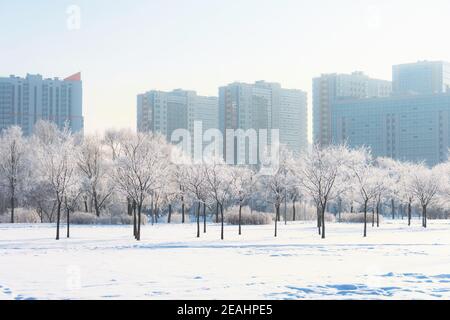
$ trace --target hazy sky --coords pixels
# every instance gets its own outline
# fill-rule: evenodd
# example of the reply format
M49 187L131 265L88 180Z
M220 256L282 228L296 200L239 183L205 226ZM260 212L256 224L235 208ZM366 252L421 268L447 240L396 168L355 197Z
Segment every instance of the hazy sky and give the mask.
M391 65L419 60L450 60L450 0L431 0L427 1L401 0L390 1L334 0L116 0L0 0L0 76L18 75L23 76L27 73L39 73L46 77L64 77L81 70L84 84L84 111L86 132L101 131L109 127L135 127L136 94L152 89L169 90L176 88L192 89L203 95L217 95L217 87L234 81L253 82L257 80L280 82L284 87L308 90L311 105L311 79L321 73L363 71L372 76L387 79L391 79ZM80 29L68 28L67 23L73 21L67 11L70 5L77 5L81 11Z

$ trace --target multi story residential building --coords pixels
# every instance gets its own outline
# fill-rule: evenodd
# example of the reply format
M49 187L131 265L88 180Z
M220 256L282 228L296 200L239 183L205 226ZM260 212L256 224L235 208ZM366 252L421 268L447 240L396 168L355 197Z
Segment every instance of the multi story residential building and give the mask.
M139 132L150 132L159 133L165 136L169 142L175 130L180 129L188 129L192 139L194 136L194 128L195 122L201 122L202 126L202 134L209 129L218 129L218 101L217 97L198 96L195 91L189 91L179 89L167 92L153 90L137 96L137 128Z
M447 160L450 138L450 93L442 94L430 95L412 95L394 96L386 98L378 98L340 101L335 104L333 110L333 143L339 144L345 142L351 147L365 146L370 147L375 157L388 157L404 161L420 162L424 161L429 165L434 165Z
M240 129L244 131L252 129L258 132L262 129L279 129L279 143L285 145L295 152L300 152L307 149L308 144L307 139L307 93L300 90L294 90L284 89L277 83L270 83L263 81L259 81L253 84L241 83L233 83L223 87L219 88L219 118L220 128L225 138L224 155L226 159L228 154L232 153L236 156L239 152L246 155L246 163L252 155L248 145L233 143L227 140L226 133L227 129ZM267 140L270 145L271 142L271 134L268 133Z
M393 91L395 95L418 94L436 94L450 92L450 63L441 61L420 61L416 63L402 64L393 66Z
M386 97L391 95L392 89L392 85L390 81L374 79L370 78L361 72L355 72L351 74L324 74L317 78L313 79L313 142L323 145L327 145L331 143L332 133L332 121L331 117L335 102L344 99L356 99L376 97Z
M38 120L44 120L51 121L57 124L59 128L63 128L67 124L73 132L82 132L84 124L82 110L82 87L81 74L78 73L63 80L57 78L51 79L45 79L40 75L28 75L24 78L14 76L6 77L0 77L0 130L4 129L12 125L16 125L22 128L24 135L30 135L33 131L33 127Z

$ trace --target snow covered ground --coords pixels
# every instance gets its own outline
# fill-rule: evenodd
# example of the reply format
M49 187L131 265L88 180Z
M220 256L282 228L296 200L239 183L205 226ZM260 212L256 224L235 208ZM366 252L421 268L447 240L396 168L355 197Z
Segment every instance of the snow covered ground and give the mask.
M430 221L429 229L423 230L417 220L410 229L404 221L386 221L378 231L369 227L368 239L362 238L362 224L328 224L327 240L320 240L312 223L281 224L278 238L273 238L273 226L244 226L242 236L237 236L237 227L227 226L225 231L226 241L219 241L220 229L214 225L208 226L208 233L199 239L195 238L196 225L169 225L145 226L142 231L143 239L139 244L133 240L131 226L73 226L71 240L54 241L55 228L50 225L0 225L0 299L336 299L450 299L450 221Z

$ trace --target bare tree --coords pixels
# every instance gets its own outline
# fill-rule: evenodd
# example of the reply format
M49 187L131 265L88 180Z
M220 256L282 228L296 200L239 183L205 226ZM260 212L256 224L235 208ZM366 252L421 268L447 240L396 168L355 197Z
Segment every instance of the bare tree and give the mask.
M190 164L182 167L183 180L183 189L187 190L193 198L196 203L196 207L195 212L196 212L197 234L197 238L201 237L200 236L200 212L202 204L205 205L207 200L206 177L204 164Z
M137 220L134 224L134 236L139 242L141 238L141 231L142 211L144 203L153 191L159 189L165 178L166 171L168 167L168 157L169 147L163 137L158 135L146 134L138 133L137 135L123 142L121 155L116 159L113 178L119 190L135 203L137 211Z
M411 175L411 186L410 184L411 191L419 202L421 206L422 210L422 226L427 229L427 209L430 203L436 199L436 196L441 187L442 181L442 177L438 173L437 169L428 169L424 164L415 165L414 169Z
M113 184L111 183L108 175L111 164L106 157L100 139L95 136L85 136L77 150L77 167L83 181L83 185L85 185L85 191L87 195L92 201L96 216L99 217L101 210L106 202L113 192Z
M60 132L54 123L40 122L35 133L33 145L35 149L34 155L37 161L35 161L36 167L37 177L48 185L54 196L56 203L56 220L57 224L56 233L56 240L60 239L60 231L61 211L67 190L74 182L74 174L75 164L73 151L74 149L73 137L67 127Z
M336 197L336 184L340 183L344 183L342 168L344 168L345 162L348 158L348 149L344 146L330 146L323 149L317 145L313 147L312 152L304 154L300 161L297 164L296 172L301 178L301 183L306 192L309 194L314 201L318 209L319 233L325 239L325 214L327 207L329 201Z
M371 154L369 150L365 148L361 148L357 150L351 151L349 159L349 168L353 171L355 186L358 191L361 203L362 203L364 212L364 229L363 236L367 238L367 215L369 203L375 201L383 182L382 169L376 168L373 166ZM373 225L375 221L375 210L373 210Z
M238 232L240 236L242 233L242 209L244 205L252 196L256 181L256 173L250 168L238 166L232 168L231 174L233 175L232 180L233 184L232 189L233 196L239 203Z
M233 175L230 166L226 165L222 158L214 158L208 160L205 166L205 174L206 188L210 198L214 200L218 204L220 212L221 220L221 239L224 240L224 208L226 204L230 201L232 197Z
M14 213L16 205L16 199L18 195L18 191L27 175L27 171L29 168L28 163L26 160L26 148L27 150L26 142L22 135L22 131L18 126L13 126L3 131L0 140L0 184L4 184L9 193L11 212L11 223L14 223Z
M411 226L412 212L412 208L415 196L412 186L412 179L414 171L416 166L413 164L405 162L406 163L398 163L397 166L400 174L399 175L400 177L398 187L399 185L399 193L398 191L399 198L406 202L407 206L407 212L408 226ZM384 182L390 185L387 181Z
M275 223L274 236L277 237L278 235L278 221L280 221L280 208L285 198L286 194L286 176L282 170L277 170L277 172L272 175L262 178L267 194L267 200L274 206L275 210Z

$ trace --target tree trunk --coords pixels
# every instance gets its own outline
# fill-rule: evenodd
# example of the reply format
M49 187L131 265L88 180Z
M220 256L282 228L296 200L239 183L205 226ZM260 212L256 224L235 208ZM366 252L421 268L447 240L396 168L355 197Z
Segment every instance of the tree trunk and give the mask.
M296 206L295 208L296 203L296 199L294 197L293 202L293 220L295 223L296 219Z
M139 241L141 240L141 217L142 207L142 203L139 203L138 206L138 218L137 231L137 235L136 240Z
M364 237L367 237L367 201L365 201L364 206Z
M67 222L67 238L70 238L70 209L68 208L66 208Z
M319 206L317 206L317 222L318 232L320 236L321 234L321 210Z
M372 227L375 227L375 205L373 205L372 210Z
M391 199L391 208L392 218L394 221L395 217L395 206L394 199Z
M10 198L11 204L11 222L13 225L14 221L15 201L15 189L13 186L11 189L11 200Z
M56 236L56 240L59 240L60 238L60 223L61 207L61 202L60 200L56 200L58 201L57 210L57 225Z
M43 223L44 221L44 215L41 209L37 209L38 214L40 219L40 222Z
M287 224L287 198L285 193L284 209L284 222L286 226Z
M152 217L152 226L155 222L154 208L156 207L156 205L154 206L154 194L152 191L151 196L151 210L150 208L151 212L150 213Z
M197 211L197 238L200 238L200 212L201 204L202 203L198 202Z
M219 204L217 201L216 206L216 223L219 223Z
M411 205L411 201L409 201L408 206L408 226L411 226L411 213L412 209Z
M133 215L133 211L132 204L130 200L131 199L127 197L127 210L128 216L132 216ZM87 209L87 204L85 201L86 211Z
M136 240L137 238L137 220L136 205L134 200L132 205L133 219L133 233Z
M326 205L324 205L322 209L321 216L322 235L322 239L325 239L325 234L326 236L325 229L325 217Z
M242 204L240 201L239 210L239 220L238 225L239 223L239 235L241 235L242 234L241 230L241 226L242 210Z
M276 215L275 220L275 232L274 236L277 237L278 234L277 233L278 230L277 229L278 225L277 224L279 220L278 217L279 219L279 205L275 205L275 211Z
M223 206L224 205L220 204L221 218L221 240L224 240L224 219Z
M204 233L208 232L207 231L207 226L206 211L206 203L203 203L203 219L204 229Z
M182 202L182 224L186 223L185 222L185 208L184 197L181 198Z
M423 207L423 211L422 209L423 215L422 213L423 217L423 227L426 228L427 228L427 206L425 205L421 206Z
M379 221L380 222L379 218L380 208L380 200L379 202L378 200L376 209L377 221L377 229L380 225Z
M172 223L171 222L172 209L172 205L170 203L168 209L169 210L168 215L168 224Z
M88 204L86 198L85 198L83 202L84 202L84 204L85 212L88 213Z
M96 190L94 188L93 193L94 209L97 217L100 217L100 209L98 203L98 199Z

